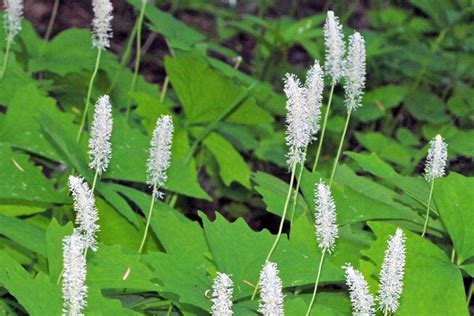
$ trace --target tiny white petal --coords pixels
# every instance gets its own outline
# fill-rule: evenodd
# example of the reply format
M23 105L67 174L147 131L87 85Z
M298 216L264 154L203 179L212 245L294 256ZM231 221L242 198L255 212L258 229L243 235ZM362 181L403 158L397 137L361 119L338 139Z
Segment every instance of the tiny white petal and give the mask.
M112 108L108 94L100 97L96 104L90 139L89 140L89 153L91 161L89 165L91 168L96 170L100 174L106 170L108 166L112 151L112 147L110 141L112 130L113 119L112 118Z
M112 29L111 22L113 18L112 14L113 8L112 4L110 0L92 0L94 15L93 22L93 46L99 49L103 50L110 46L110 39L112 36Z
M378 298L380 309L384 312L395 313L399 306L399 302L403 289L403 284L405 261L405 236L402 230L398 228L394 236L391 236L385 253L380 274L380 286Z
M163 115L157 120L156 125L151 142L150 151L150 155L147 163L148 171L147 183L152 186L161 187L164 185L167 179L167 170L170 164L173 129L173 124L171 116L167 115Z
M347 264L347 265L343 267L345 271L346 283L349 288L350 292L350 297L353 309L353 316L368 316L375 315L374 301L374 297L369 293L369 286L361 272L351 266L351 264Z
M87 183L85 182L83 178L70 175L69 178L69 187L74 199L74 208L76 212L76 224L79 226L77 231L83 235L86 246L95 252L97 248L96 234L99 229L99 225L97 224L98 218L98 212L95 205L95 198Z
M73 235L65 237L63 241L63 288L62 286L64 304L63 309L64 315L72 316L83 315L82 310L87 304L86 300L87 294L87 287L85 283L87 271L86 270L86 259L84 255L86 245L82 235L78 231L74 231Z
M336 238L338 237L338 230L336 214L336 206L330 189L321 179L318 185L316 185L315 192L316 209L315 220L316 234L319 246L321 250L331 252L334 250Z
M284 297L282 291L282 282L278 275L279 272L276 263L271 262L267 261L264 266L260 274L260 299L258 311L265 316L275 316L284 315L283 302L284 304Z
M357 31L349 37L349 49L346 62L344 87L345 91L345 104L348 110L354 110L361 106L362 96L366 78L366 60L365 43L363 38Z
M5 0L4 3L5 7L4 16L4 26L6 34L6 41L13 41L14 38L18 33L21 29L21 24L23 13L23 0Z
M290 168L296 163L304 163L305 157L305 150L311 139L309 123L309 110L306 103L306 90L301 84L298 78L292 74L286 74L284 90L287 97L286 108L287 112L286 121L287 125L286 136L286 142L289 147L289 151L287 155L288 159L287 161Z
M321 117L322 95L324 87L324 74L318 60L315 60L315 62L308 72L305 85L306 91L306 100L309 112L308 119L309 117L309 127L311 135L314 139L320 127L319 122Z
M425 179L429 182L437 178L441 177L445 175L445 170L447 162L447 158L448 154L447 149L448 145L444 141L441 135L436 135L436 137L430 141L430 148L428 152L427 161L425 167Z
M324 35L326 50L326 55L325 66L326 74L330 76L331 80L334 84L342 78L344 73L344 61L345 47L343 38L342 27L337 16L335 16L333 11L328 11L326 20L324 26Z
M211 314L215 316L229 316L233 314L232 307L233 282L227 274L218 272L213 284L212 300L213 304L211 309L212 313Z

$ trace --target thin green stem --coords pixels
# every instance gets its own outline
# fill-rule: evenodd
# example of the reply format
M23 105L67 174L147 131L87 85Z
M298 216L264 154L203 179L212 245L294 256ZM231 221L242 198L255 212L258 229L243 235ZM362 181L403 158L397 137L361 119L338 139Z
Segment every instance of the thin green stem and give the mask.
M322 269L323 263L325 256L326 251L323 251L322 254L318 270L313 293L308 309L306 313L306 316L308 316L310 313L316 297L317 290L320 277Z
M91 191L92 191L93 194L96 186L96 185L98 177L98 170L96 170L93 182Z
M93 73L90 80L87 94L86 99L86 103L79 130L76 138L76 142L79 142L80 138L82 134L83 130L85 124L89 106L90 102L90 99L95 78L98 72L101 56L102 50L98 48L98 52L94 69Z
M282 215L278 231L274 242L266 258L265 262L268 262L270 259L277 246L281 236L288 208L291 195L293 189L293 185L294 181L296 168L297 164L295 162L292 167L289 188ZM254 291L252 295L251 300L254 300L255 297L259 287L260 280L259 280L256 285Z
M471 283L468 294L467 299L467 306L470 306L470 302L474 291L474 279L471 279Z
M169 83L169 77L167 76L166 75L165 80L163 84L162 89L160 96L160 103L163 103L165 98Z
M344 129L342 134L337 153L333 166L330 179L329 186L330 187L331 187L336 171L338 163L342 149L345 138L347 131L351 115L352 110L350 108L348 111Z
M12 40L8 40L7 43L4 59L3 65L2 68L0 75L0 80L2 80L4 76L6 69L8 61L11 45Z
M171 313L173 309L173 303L170 303L167 313L167 316L171 315Z
M142 27L147 1L142 1L142 5L137 23L137 27L136 54L134 69L131 86L129 94L126 112L125 116L127 121L129 117L131 105L131 97L130 93L134 92L138 75L140 65L141 55L141 43Z
M424 236L426 232L429 219L430 208L430 204L431 202L434 185L434 180L435 179L431 180L430 190L427 207L426 214L425 222L424 224L423 231L421 235L421 237L425 237Z
M149 211L146 225L143 238L140 245L138 253L141 254L143 250L147 236L150 224L153 211L154 203L155 203L156 195L158 189L156 185L154 185L152 194L152 198Z
M384 316L388 316L388 310L385 310L384 315Z
M300 167L297 180L296 187L293 196L292 213L291 217L290 224L294 222L293 221L296 209L297 199L299 191L301 179L304 167L304 163L303 163L299 165L301 166Z
M331 86L331 88L328 103L321 130L321 135L319 141L318 147L315 160L313 165L312 172L316 171L317 166L320 156L323 143L324 139L327 122L331 106L332 100L335 85L334 81Z
M455 250L454 246L453 246L451 254L451 262L454 263L455 257Z
M43 45L41 50L43 50L44 46L46 43L50 38L52 31L56 18L58 10L59 4L59 0L54 0L54 2L51 15L47 28L44 38L44 40Z

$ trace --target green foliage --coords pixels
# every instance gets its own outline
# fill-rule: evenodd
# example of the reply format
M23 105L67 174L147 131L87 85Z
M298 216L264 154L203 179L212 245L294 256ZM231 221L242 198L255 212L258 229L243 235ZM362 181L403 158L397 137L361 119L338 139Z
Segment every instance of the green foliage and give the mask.
M130 90L134 71L127 64L134 59L135 31L131 29L130 53L121 39L123 30L118 30L110 51L104 51L92 90L92 104L100 95L109 94L113 108L112 154L108 170L98 177L94 193L99 214L98 251L87 251L87 315L209 315L212 285L217 272L229 273L234 283L234 315L257 315L258 300L250 300L267 254L274 241L289 189L285 137L285 98L281 79L289 71L303 78L315 58L323 63L325 51L322 26L327 12L294 0L291 8L273 1L240 2L237 8L228 7L221 1L182 1L162 1L159 6L147 2L142 40L144 55L134 91ZM379 288L379 273L389 236L400 226L406 234L406 263L403 291L397 315L468 315L473 310L466 302L474 273L474 167L474 115L472 3L466 0L438 1L412 0L402 5L376 1L368 8L348 1L336 1L329 6L340 17L346 37L356 28L365 37L367 53L367 82L361 108L353 113L343 153L331 188L336 206L339 234L333 254L326 254L312 315L350 315L351 305L342 267L349 262L363 273L374 296ZM75 141L84 109L87 87L97 57L88 29L67 28L45 43L30 22L25 19L12 47L0 91L0 312L10 315L57 315L62 313L63 239L74 231L76 215L67 183L68 175L83 176L90 186L94 180L87 150L93 106L89 112L81 141ZM283 285L285 314L304 315L308 309L321 256L315 234L315 186L321 179L327 182L346 115L342 85L336 86L318 170L311 172L318 140L309 146L293 214L292 194L281 239L270 259L278 264ZM174 131L168 179L163 189L164 198L155 201L144 253L138 253L150 207L151 189L146 185L149 147L156 120L163 114L172 116ZM435 180L432 201L428 204L430 185L422 177L429 140L440 133L448 144L449 160L447 176ZM427 208L431 207L427 238L420 237ZM130 0L122 6L132 11L142 8L141 0ZM329 94L326 82L322 111L324 115ZM4 59L6 42L0 39L0 60ZM128 118L124 112L130 102L132 109ZM0 22L0 34L4 34L4 24Z

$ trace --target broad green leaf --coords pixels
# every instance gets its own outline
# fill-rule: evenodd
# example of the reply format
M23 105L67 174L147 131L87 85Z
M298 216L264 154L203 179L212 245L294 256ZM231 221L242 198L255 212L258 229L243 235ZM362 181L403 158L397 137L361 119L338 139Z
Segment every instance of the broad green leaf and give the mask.
M364 106L354 112L354 116L361 121L367 123L378 119L382 117L387 116L387 112L391 109L399 105L404 99L408 91L407 86L387 85L386 86L378 87L366 93L363 98L363 102Z
M400 315L468 315L461 272L455 265L451 263L447 255L430 241L405 229L406 238L406 260L405 273L403 281L403 290L400 301L400 307L395 314ZM375 280L378 276L387 244L388 236L395 233L396 227L389 224L373 222L369 224L377 238L368 250L363 253L371 260L363 266L365 277L372 276L370 280L372 293L376 293L378 286Z
M417 120L422 121L429 122L435 124L445 123L450 120L449 116L446 112L446 107L441 99L436 95L427 91L421 90L417 91L406 100L405 106L408 110Z
M66 226L62 226L53 218L50 223L46 232L46 246L48 262L48 269L50 281L53 283L56 283L62 272L63 268L63 243L64 237L71 235L73 232L73 225L70 221Z
M237 85L225 76L212 68L204 58L194 54L173 58L165 58L165 67L172 86L182 104L188 124L205 123L212 122L228 109L244 89ZM272 122L273 118L264 110L257 105L254 98L250 97L243 101L225 120L229 122L252 125Z
M223 137L216 133L212 133L206 137L203 143L211 152L214 156L219 166L219 173L225 184L229 186L233 182L237 182L241 184L246 188L250 188L250 178L251 170L237 150Z
M54 189L54 182L46 178L42 173L40 167L33 166L29 160L29 156L25 154L13 152L8 145L0 144L0 177L3 181L0 181L0 199L10 203L14 202L18 204L11 207L22 208L21 203L32 202L38 203L27 207L35 206L40 207L46 203L63 203L69 201L67 197Z
M474 240L473 236L474 230L474 198L472 192L474 185L474 178L470 177L465 177L456 173L452 172L446 177L435 180L433 197L442 220L450 236L456 250L456 254L458 257L458 262L461 263L474 256Z
M46 232L42 229L34 225L22 220L15 218L5 216L0 214L0 234L1 234L9 238L15 242L28 249L39 254L40 255L46 257Z

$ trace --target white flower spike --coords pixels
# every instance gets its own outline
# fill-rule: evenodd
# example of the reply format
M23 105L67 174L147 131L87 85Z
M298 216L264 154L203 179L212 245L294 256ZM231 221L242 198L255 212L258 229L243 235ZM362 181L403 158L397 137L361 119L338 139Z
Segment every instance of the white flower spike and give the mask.
M167 115L163 115L157 120L156 125L151 142L150 151L150 155L147 163L148 173L147 183L152 186L161 187L164 185L167 179L167 170L170 164L173 129L173 124L171 116Z
M349 37L349 47L345 71L345 82L344 86L346 99L345 98L345 103L348 110L354 110L361 106L362 96L366 78L366 58L365 43L363 37L357 32Z
M104 50L110 46L110 39L112 36L112 31L111 22L113 18L112 14L113 8L112 4L110 0L92 0L94 15L93 22L93 46L101 50Z
M65 237L63 241L63 286L62 290L64 303L63 310L64 315L69 315L73 316L78 315L83 315L82 310L87 304L86 300L87 294L87 287L85 283L87 271L86 270L86 259L84 255L84 251L87 246L86 245L82 235L78 232L74 231L73 235Z
M338 237L338 228L336 220L336 206L330 189L322 180L316 185L315 193L316 209L315 220L316 234L319 246L322 251L327 251L330 253L334 250L336 238Z
M306 100L309 112L308 119L309 117L309 125L310 133L313 139L315 139L315 136L318 132L320 127L319 122L321 117L322 95L324 87L324 73L317 59L314 64L310 69L307 74L305 86L306 90Z
M4 18L4 26L6 34L7 34L6 39L8 41L13 41L14 38L18 33L21 29L21 23L23 12L23 0L4 0L5 7Z
M399 302L403 289L403 284L405 261L405 240L406 238L402 230L398 228L395 234L388 242L388 247L385 252L384 258L380 275L380 286L378 298L380 309L384 312L393 313L399 308Z
M212 300L213 304L211 310L213 316L230 316L233 314L232 307L233 282L227 274L218 272L213 284Z
M74 176L69 176L69 187L74 199L74 208L76 212L76 223L78 226L78 232L82 234L87 248L89 248L96 252L97 248L96 234L99 229L99 225L97 224L98 218L98 212L95 206L95 199L92 191L90 190L88 185L83 178Z
M333 11L328 11L326 20L324 26L324 35L326 50L325 70L327 75L331 78L332 84L336 83L343 77L344 73L344 61L345 47L343 38L342 27L337 16L335 16Z
M429 182L437 178L441 177L445 175L445 170L447 162L447 158L448 154L447 149L448 145L444 141L441 135L437 134L435 138L430 141L430 148L428 152L427 161L425 167L425 179Z
M283 307L284 299L282 291L282 282L278 275L279 271L277 266L274 262L267 261L264 266L260 274L260 282L261 286L260 293L260 301L258 310L262 315L267 316L277 316L284 315L284 311Z
M369 293L369 286L361 272L353 268L351 264L347 264L343 268L345 272L346 283L349 289L350 293L350 297L352 305L353 311L353 316L368 316L375 315L374 301L374 297Z
M306 101L306 90L301 84L298 78L292 74L286 74L284 90L287 97L286 109L287 113L286 121L287 125L286 138L286 142L289 147L288 158L287 162L290 168L297 163L304 163L305 157L305 150L311 139L309 123L309 110Z
M112 152L112 147L110 141L112 130L113 119L112 118L112 108L108 94L104 96L100 97L96 104L91 134L89 141L89 153L91 161L89 165L92 169L94 169L101 175L107 169Z

